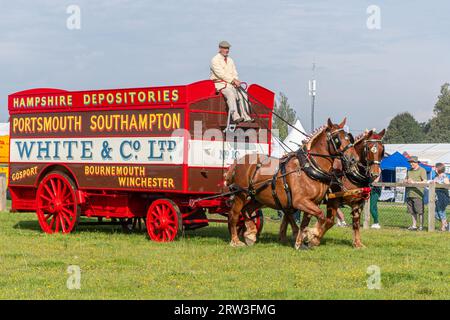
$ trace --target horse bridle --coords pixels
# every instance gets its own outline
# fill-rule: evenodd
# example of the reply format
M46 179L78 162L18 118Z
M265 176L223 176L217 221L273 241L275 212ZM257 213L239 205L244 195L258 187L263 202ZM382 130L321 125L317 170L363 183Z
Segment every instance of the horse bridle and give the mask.
M382 139L368 139L364 141L364 146L361 159L358 163L359 170L348 172L345 174L348 179L356 185L365 186L369 184L370 182L369 174L370 166L374 164L380 164L380 161L376 160L367 160L369 152L375 153L378 152L378 148L374 145L369 149L368 143L377 143L378 145L382 143ZM363 164L361 160L365 161L367 163ZM384 152L384 148L381 157L382 159ZM376 151L373 151L373 148L376 148Z
M367 167L369 167L374 164L376 164L380 165L381 163L381 161L375 160L367 160L367 157L369 153L369 151L374 154L378 152L378 147L374 145L369 149L368 143L374 143L378 145L379 147L380 143L382 148L382 140L380 139L369 139L364 141L363 158L366 159L367 165ZM381 155L381 159L383 158L384 154L384 147Z
M346 156L345 155L344 153L349 149L354 146L353 142L351 140L350 136L343 128L339 128L330 132L328 130L327 133L328 150L331 154L329 147L330 141L336 153L342 157ZM338 149L340 148L342 144L341 139L339 139L338 134L340 132L344 132L345 138L349 140L350 142L349 144L345 146L343 150Z

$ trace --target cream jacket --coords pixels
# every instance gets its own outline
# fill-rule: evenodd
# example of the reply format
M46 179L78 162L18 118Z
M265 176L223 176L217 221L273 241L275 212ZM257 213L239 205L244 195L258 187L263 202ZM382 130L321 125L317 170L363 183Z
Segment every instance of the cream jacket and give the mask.
M210 66L211 73L210 74L210 79L214 81L215 80L223 80L228 83L231 83L234 79L238 80L238 74L234 62L229 55L227 58L227 62L225 62L224 56L219 53L212 58Z

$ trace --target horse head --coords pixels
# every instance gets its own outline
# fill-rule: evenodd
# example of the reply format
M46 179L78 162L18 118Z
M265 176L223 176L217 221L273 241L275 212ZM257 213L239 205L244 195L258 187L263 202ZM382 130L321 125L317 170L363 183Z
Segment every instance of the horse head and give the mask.
M359 156L354 148L353 140L352 136L345 131L344 128L346 121L345 117L344 120L339 124L334 124L329 118L327 122L326 133L328 148L330 155L336 156L342 160L343 166L348 168L355 167L359 160Z
M367 174L372 182L378 178L381 174L381 169L380 165L382 160L384 156L384 146L382 140L385 134L385 128L382 131L378 133L374 131L369 131L366 138L363 143L363 155L361 158L361 160L367 169Z

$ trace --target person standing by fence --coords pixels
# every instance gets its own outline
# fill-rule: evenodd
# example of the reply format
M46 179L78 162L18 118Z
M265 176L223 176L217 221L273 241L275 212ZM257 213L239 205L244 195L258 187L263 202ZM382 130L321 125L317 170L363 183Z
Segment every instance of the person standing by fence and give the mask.
M446 231L448 227L448 224L446 216L446 208L450 201L449 193L447 189L442 189L436 188L436 198L435 215L436 219L441 221L441 231ZM449 184L450 182L445 172L445 165L442 163L436 163L435 168L436 174L436 178L435 176L434 181L438 184Z
M376 229L380 229L381 227L379 223L378 216L378 201L382 191L381 187L373 186L371 190L370 197L370 212L373 219L373 223L370 228ZM374 182L376 183L381 182L380 179L381 175L375 179Z
M406 195L407 210L411 214L412 220L412 225L407 229L413 231L419 230L422 231L424 224L424 204L423 200L424 194L424 188L412 187L408 187ZM412 168L408 170L406 182L411 183L423 183L427 182L426 170L419 166L418 156L411 156L409 160L408 160ZM416 226L419 222L419 227Z

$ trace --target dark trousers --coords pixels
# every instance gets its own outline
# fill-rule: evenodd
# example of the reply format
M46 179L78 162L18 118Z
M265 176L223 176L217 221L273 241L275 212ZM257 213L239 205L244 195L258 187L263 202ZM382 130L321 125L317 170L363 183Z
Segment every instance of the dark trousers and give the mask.
M370 212L372 217L375 224L379 223L378 216L378 210L377 203L379 198L381 194L381 188L377 187L373 187L371 191L370 198Z

